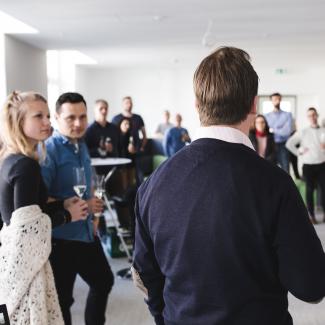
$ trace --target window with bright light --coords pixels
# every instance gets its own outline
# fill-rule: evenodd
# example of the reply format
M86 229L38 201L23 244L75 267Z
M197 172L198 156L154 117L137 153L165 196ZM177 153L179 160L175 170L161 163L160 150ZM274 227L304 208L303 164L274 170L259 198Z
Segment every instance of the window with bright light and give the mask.
M296 96L292 95L282 95L282 98L280 106L282 110L288 112L292 113L292 114L294 118L296 114ZM258 113L264 115L272 111L273 111L274 108L270 99L269 95L260 95L262 96L258 96Z

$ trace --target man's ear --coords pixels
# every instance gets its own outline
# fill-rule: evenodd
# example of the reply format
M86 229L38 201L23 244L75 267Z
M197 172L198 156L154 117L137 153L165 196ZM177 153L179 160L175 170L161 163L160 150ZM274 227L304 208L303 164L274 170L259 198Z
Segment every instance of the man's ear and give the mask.
M59 114L57 113L56 112L54 116L56 121L57 120L59 119Z
M256 97L254 98L250 113L256 115L257 113L257 106L258 96L254 96Z
M198 111L199 107L197 99L195 99L195 107L198 113Z

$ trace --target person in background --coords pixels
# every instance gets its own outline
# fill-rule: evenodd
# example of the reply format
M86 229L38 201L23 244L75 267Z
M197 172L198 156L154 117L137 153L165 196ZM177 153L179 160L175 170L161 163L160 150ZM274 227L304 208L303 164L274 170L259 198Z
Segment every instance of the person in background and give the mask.
M91 124L88 127L85 134L85 141L89 151L90 156L93 158L105 158L118 157L119 139L119 130L116 125L107 121L107 118L109 110L109 106L107 101L103 99L97 99L94 107L95 121ZM113 195L117 194L119 190L119 172L117 170L106 185L106 191ZM107 238L107 228L104 214L99 219L98 229L101 239L104 240ZM97 174L106 176L112 168L105 166L100 166L95 168Z
M170 124L170 112L167 110L165 110L164 113L164 122L159 124L156 130L155 134L157 138L159 138L163 139L165 135L165 134L168 130L174 126L171 122Z
M289 163L292 167L293 172L296 180L299 180L300 178L300 176L298 168L298 157L295 155L290 151L289 152ZM296 123L295 119L293 119L293 132L292 130L291 136L292 136L297 132ZM297 147L299 147L299 144L297 144Z
M137 185L141 184L144 178L144 174L143 173L141 164L141 160L144 154L145 148L148 140L147 139L146 131L145 127L144 122L141 116L132 112L133 108L133 102L131 96L124 97L122 102L123 106L123 113L119 114L113 118L112 123L116 124L120 129L121 122L126 119L129 121L130 127L130 140L135 149L134 158L135 169L135 173L136 181ZM140 132L142 136L142 139L140 139Z
M253 130L250 130L249 137L255 149L260 156L273 163L276 163L275 151L275 147L273 134L270 133L268 124L264 116L259 114L255 119L255 126Z
M1 144L0 158L1 162L0 193L0 210L2 218L7 227L4 229L0 251L2 257L0 271L1 294L5 294L5 283L10 286L4 301L0 297L0 303L8 303L8 308L12 307L12 299L17 292L13 288L20 290L17 286L30 277L35 278L41 273L40 266L44 257L47 262L51 245L50 234L41 233L43 229L49 230L54 227L85 219L87 215L87 203L71 194L71 198L48 203L47 190L42 177L39 162L45 158L44 141L49 137L51 128L49 110L46 99L41 95L35 92L18 92L14 91L8 97L2 110L1 131ZM62 318L56 292L52 292L46 297L47 301L44 306L43 294L47 294L47 288L38 288L40 297L30 304L28 293L22 292L27 296L19 295L15 308L28 309L28 313L34 313L33 307L40 311L45 307L49 307L48 302L58 309L56 313L54 309L42 310L48 314L48 319L57 320ZM5 234L18 224L23 236L16 232L12 242L15 246L11 248L15 251L10 252L11 261L14 265L14 269L10 269L10 260L5 259L1 252L11 243L5 241ZM28 314L28 321L22 319L27 313L19 313L19 309L10 310L10 320L28 324L31 319ZM47 273L53 283L54 289L54 280L51 274ZM42 282L50 288L51 282ZM23 283L28 289L32 283ZM47 220L47 214L52 221ZM36 246L31 248L31 243ZM24 306L24 301L29 306ZM49 238L48 242L43 238ZM10 226L12 221L14 225Z
M73 170L77 168L83 168L85 176L86 189L83 195L88 205L88 216L86 220L73 223L54 228L52 233L53 241L53 247L50 259L53 270L61 308L66 325L71 325L70 307L73 303L73 286L78 273L90 288L88 295L85 312L85 324L90 325L105 325L105 314L108 296L113 285L114 278L96 231L97 225L97 218L93 219L93 215L103 211L103 201L93 196L93 190L91 186L91 165L87 147L83 139L87 126L87 107L83 96L77 93L63 93L56 102L56 117L58 128L46 142L47 158L42 165L42 174L50 196L54 199L63 199L71 196L74 192L75 181L73 175Z
M324 214L325 212L325 128L318 125L318 112L313 106L307 110L307 117L311 126L297 132L287 140L286 148L301 159L303 164L303 173L306 183L306 200L310 218L313 223L317 223L314 210L314 192L318 184L321 190L322 196L321 204L322 203ZM297 148L298 144L300 148Z
M103 158L112 157L118 157L118 150L119 132L118 128L115 124L107 122L107 118L109 110L109 106L106 100L100 99L96 100L94 109L95 117L95 121L89 125L85 134L85 141L88 148L91 157L99 157Z
M120 157L125 158L131 159L132 163L127 165L123 168L122 177L122 187L125 192L129 187L134 185L135 181L135 169L136 149L132 135L130 123L129 119L126 118L121 121L120 126L120 130L119 147Z
M120 128L121 122L125 119L129 120L130 126L130 132L133 139L133 143L137 152L143 152L147 143L147 138L145 126L144 122L141 116L132 112L133 108L133 102L131 96L127 96L122 99L123 109L122 113L117 115L113 118L112 123L116 125ZM142 139L140 139L139 133L143 134L142 135Z
M280 106L282 96L278 93L273 93L270 98L274 107L273 111L265 115L267 121L270 129L270 132L274 134L276 153L277 162L283 170L289 173L289 154L287 149L285 145L292 132L292 114L288 112L283 111Z
M186 143L190 143L191 141L187 129L183 128L181 124L182 124L182 117L180 114L176 114L175 119L176 122L175 127L173 127L166 132L164 139L164 143L163 143L165 154L168 158L172 156L186 145Z
M225 325L292 325L293 321L288 310L288 291L306 302L320 302L325 295L325 255L320 241L310 220L302 199L291 177L282 170L257 155L248 137L250 126L256 115L258 84L259 78L249 60L249 55L242 50L231 47L221 47L201 62L194 75L194 87L197 110L201 124L195 140L161 165L138 190L135 208L136 221L133 269L134 281L143 292L151 314L158 325Z

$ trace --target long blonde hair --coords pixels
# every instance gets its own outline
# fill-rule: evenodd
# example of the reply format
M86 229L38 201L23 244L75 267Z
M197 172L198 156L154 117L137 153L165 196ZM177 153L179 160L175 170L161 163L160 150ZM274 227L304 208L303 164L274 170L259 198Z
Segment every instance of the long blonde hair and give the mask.
M1 140L0 161L10 154L20 153L39 161L45 159L45 147L44 142L41 142L41 157L37 152L36 148L30 144L23 130L23 126L27 110L28 110L28 105L23 105L36 101L41 101L47 104L47 100L40 94L32 91L24 92L14 91L8 96L1 113L1 127L0 132Z

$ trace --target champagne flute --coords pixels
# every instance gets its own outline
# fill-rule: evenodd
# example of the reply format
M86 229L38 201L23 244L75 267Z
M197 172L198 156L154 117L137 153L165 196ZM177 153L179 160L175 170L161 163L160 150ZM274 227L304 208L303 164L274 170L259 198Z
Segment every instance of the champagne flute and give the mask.
M86 191L87 186L86 185L86 181L85 172L83 167L74 167L73 170L74 183L73 188L76 194L82 199L83 196Z
M94 194L98 199L102 200L105 192L105 175L99 175L95 174L94 177ZM95 217L100 217L101 215L100 211L99 213L94 214Z

